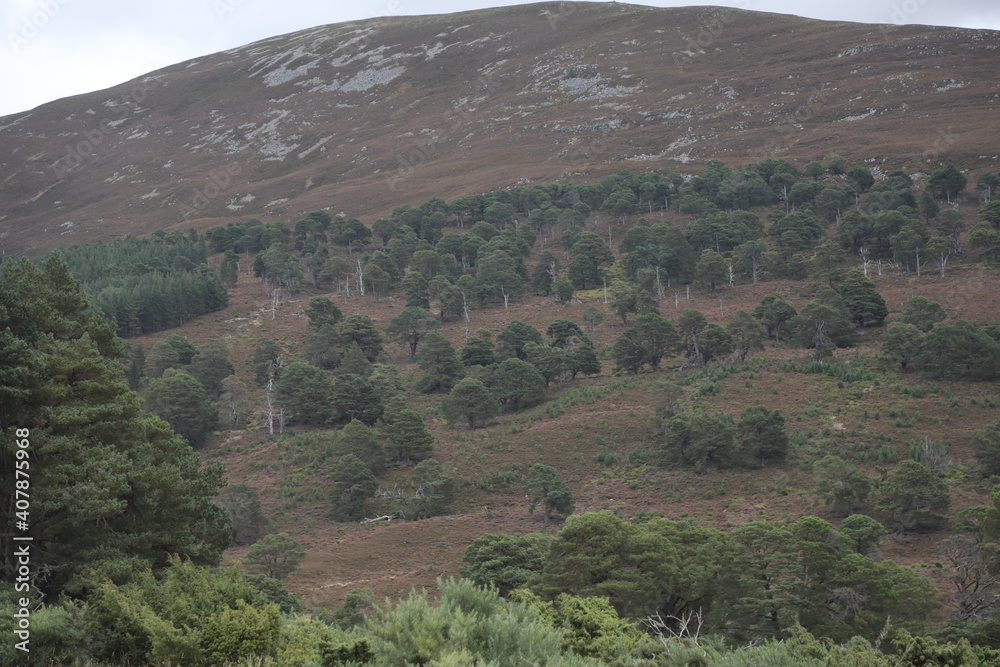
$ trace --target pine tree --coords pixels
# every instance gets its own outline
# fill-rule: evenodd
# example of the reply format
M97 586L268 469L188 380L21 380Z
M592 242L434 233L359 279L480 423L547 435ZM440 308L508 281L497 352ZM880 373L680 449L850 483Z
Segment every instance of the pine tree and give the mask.
M877 290L874 283L859 270L854 269L847 272L837 287L837 292L842 298L850 314L850 318L858 327L875 326L880 326L888 314L888 309L884 300Z
M440 325L440 320L423 308L408 306L396 317L390 323L385 332L401 344L408 346L411 360L414 360L419 343L432 331Z
M341 429L332 448L333 454L338 457L349 455L357 456L376 476L384 471L387 464L386 452L377 432L357 419L353 419Z
M343 374L337 376L333 382L332 393L333 417L336 422L343 423L356 419L369 426L374 424L382 415L385 409L378 392L369 380L365 377L353 374Z
M497 415L500 407L496 399L480 380L467 377L458 383L441 403L441 410L450 425L463 420L473 429L484 425Z
M189 371L202 385L210 397L216 397L222 392L222 380L234 373L234 369L228 357L228 353L224 344L216 339L210 339L198 347L198 351L190 366Z
M254 544L249 550L244 558L244 563L250 571L255 571L278 580L286 578L300 565L305 556L305 552L298 541L283 532L268 535Z
M459 381L465 377L465 368L459 360L457 352L448 339L438 331L432 331L426 336L424 345L415 357L418 365L427 375L417 382L416 388L423 393L428 393L440 390L450 390Z
M461 362L468 367L477 365L486 367L496 363L493 347L492 343L487 339L477 336L472 336L461 349L460 354Z
M139 575L143 569L167 565L164 554L175 553L201 564L215 565L229 542L229 518L210 500L222 485L221 465L203 466L199 456L160 419L143 410L141 400L127 387L120 362L123 346L103 317L89 309L88 301L62 261L53 252L40 269L27 260L10 260L0 264L0 424L0 508L6 517L15 518L15 452L26 450L31 464L31 510L25 534L33 537L32 570L49 574L31 583L51 599L61 592L78 593L106 578L121 582ZM0 571L12 581L18 563L10 548L0 551Z
M195 377L183 370L167 369L163 376L150 381L145 393L147 409L166 421L177 434L183 437L194 447L200 446L217 421L217 413L204 388Z
M333 387L328 376L316 367L301 361L296 361L288 365L283 371L280 379L274 385L275 398L289 420L305 424L324 424L330 420L333 412L333 402L334 396Z
M388 453L393 460L405 462L419 461L428 457L433 449L434 437L426 430L422 416L412 409L404 409L383 425L381 431L389 442Z
M549 521L553 512L558 512L568 516L573 513L575 506L573 497L571 492L559 475L557 470L550 466L536 463L531 465L527 474L527 487L532 499L531 509L540 504L543 509L545 523Z
M352 314L346 318L342 324L340 333L342 345L347 348L352 341L357 343L370 361L374 362L383 349L383 342L373 321L369 316L360 314Z
M340 361L335 372L336 375L350 374L358 375L362 377L369 378L373 371L373 365L367 358L357 342L352 341Z
M353 521L363 518L365 501L373 497L378 488L378 482L370 469L356 456L348 454L335 460L332 474L333 484L331 488L332 508L330 512L331 518L338 521Z

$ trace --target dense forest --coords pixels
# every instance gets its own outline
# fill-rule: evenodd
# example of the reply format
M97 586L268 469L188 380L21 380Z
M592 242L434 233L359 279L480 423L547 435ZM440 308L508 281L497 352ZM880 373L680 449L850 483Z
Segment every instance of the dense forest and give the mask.
M189 235L158 233L147 239L124 237L109 242L69 248L63 256L73 275L80 281L94 308L114 323L119 336L129 338L180 326L201 315L219 310L227 304L228 296L218 274L208 269L204 244L199 243L196 230Z
M3 511L20 522L4 532L30 542L30 577L9 538L3 552L5 636L14 638L28 609L32 658L37 664L336 665L999 665L1000 493L992 488L1000 471L1000 421L976 429L973 455L957 464L947 440L920 431L948 427L967 386L988 393L968 406L997 407L992 383L1000 372L1000 329L996 322L950 318L947 305L916 294L892 313L876 281L891 272L914 278L1000 262L1000 174L980 173L973 225L967 176L950 164L922 178L853 166L834 155L798 168L785 160L765 160L737 169L712 160L697 174L621 172L589 185L559 182L402 206L373 223L316 210L292 224L249 219L215 227L73 248L37 262L11 258L0 264L0 420L3 426ZM427 521L501 492L527 498L539 532L487 532L465 545L459 579L439 578L439 589L379 601L373 589L354 586L337 608L312 607L285 586L308 554L248 483L228 483L220 458L227 435L253 432L281 451L285 508L314 501L330 524ZM580 479L533 456L469 479L437 435L445 430L484 449L571 409L630 391L642 393L655 408L628 442L595 434L594 478L621 466L633 483L678 471L725 485L730 472L804 469L816 509L801 516L716 525L681 514L576 507ZM256 324L303 319L294 336L248 335L236 357L234 341L189 330L125 345L121 340L171 328L227 306L226 290L251 283L268 302L251 314ZM833 400L821 410L837 415L853 403L860 424L816 429L757 389L782 374L815 378ZM936 579L886 556L890 538L941 533ZM715 295L772 281L800 284L798 308L775 290L750 307L715 316ZM935 402L926 414L863 403L874 388ZM501 328L475 327L481 312L528 313L525 303L543 303L542 315L504 316ZM390 320L378 321L356 305L398 302ZM894 442L864 421L893 423L909 442ZM553 450L581 447L583 429L546 444ZM0 647L3 662L16 665L20 650L12 640ZM219 567L228 547L243 549L240 566ZM952 486L980 501L953 509ZM572 319L561 308L587 302Z

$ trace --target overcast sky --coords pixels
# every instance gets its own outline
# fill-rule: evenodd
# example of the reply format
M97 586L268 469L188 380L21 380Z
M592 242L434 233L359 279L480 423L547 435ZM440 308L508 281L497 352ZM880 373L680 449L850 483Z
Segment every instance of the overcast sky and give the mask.
M324 24L372 17L445 13L503 5L526 4L517 0L174 0L3 0L0 12L0 116L27 110L43 103L71 95L102 89L169 65L273 36ZM710 4L769 12L797 14L814 18L890 24L914 23L1000 29L1000 0L821 0L813 3L800 0L727 0L694 2L683 0L637 0L636 4L664 7Z

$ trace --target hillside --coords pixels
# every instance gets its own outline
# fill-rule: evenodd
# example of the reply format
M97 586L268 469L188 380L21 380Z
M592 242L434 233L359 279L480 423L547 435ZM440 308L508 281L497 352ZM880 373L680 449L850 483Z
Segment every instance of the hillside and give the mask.
M995 112L998 85L992 73L999 38L995 32L915 26L899 27L824 22L748 11L705 8L657 9L618 3L543 3L439 16L389 18L332 25L273 38L157 71L119 87L65 99L0 120L0 243L6 253L37 252L50 247L193 225L202 228L237 217L290 218L321 208L375 219L401 203L439 196L448 199L517 183L548 182L567 176L591 178L623 168L691 167L710 158L743 163L764 158L815 159L836 151L854 162L928 172L949 160L964 168L986 168L997 157L984 148Z
M129 399L117 365L144 402L193 444L178 443L207 490L216 472L248 496L215 498L235 521L258 498L268 533L288 532L305 549L304 561L284 582L318 623L358 588L395 601L458 573L467 547L484 534L558 536L587 520L625 523L637 543L661 530L634 580L580 583L593 573L554 548L531 572L539 596L608 594L619 614L636 620L667 609L676 591L665 588L638 613L630 602L668 561L685 570L695 524L728 536L765 526L784 543L706 539L704 553L723 564L704 578L710 628L735 646L788 635L793 623L837 642L879 636L885 619L926 635L954 619L992 622L1000 597L1000 579L980 573L987 611L962 615L943 538L982 539L973 550L985 560L1000 512L989 494L1000 476L1000 307L1000 170L989 142L1000 85L991 74L1000 35L989 31L838 24L735 10L646 8L620 4L544 3L460 14L337 24L274 38L155 72L128 86L63 100L0 121L0 246L7 255L39 256L49 248L101 241L63 254L67 265L128 345L120 362L110 341L53 258L40 278L0 262L0 325L45 348L49 366L7 341L5 363L53 386L32 397L33 468L39 489L60 449L46 450L50 396L65 419L112 419L118 395L93 391L85 363L103 340L101 369ZM252 537L224 547L225 520L202 492L198 511L215 520L201 535L171 517L195 557L245 564ZM938 506L899 509L890 497L906 469L926 469ZM451 390L465 377L497 404L474 420L449 409ZM574 506L535 503L534 464L554 468ZM763 552L778 550L787 596L770 618L754 611L774 603ZM302 643L316 656L349 636L328 627ZM847 518L867 519L873 536L864 550L842 528ZM149 531L122 481L107 494L138 518L127 525ZM397 455L426 428L432 449ZM358 479L343 483L347 452L358 457ZM593 540L594 553L623 545L612 537ZM111 563L123 589L133 566ZM109 423L105 435L144 445ZM400 435L405 411L423 425ZM37 511L46 518L64 513L54 500ZM74 409L91 399L111 416ZM841 608L829 600L845 591L858 597ZM458 360L472 339L479 361ZM285 618L282 647L299 631ZM51 315L66 311L95 331ZM784 306L777 325L765 304ZM91 154L66 157L86 140Z

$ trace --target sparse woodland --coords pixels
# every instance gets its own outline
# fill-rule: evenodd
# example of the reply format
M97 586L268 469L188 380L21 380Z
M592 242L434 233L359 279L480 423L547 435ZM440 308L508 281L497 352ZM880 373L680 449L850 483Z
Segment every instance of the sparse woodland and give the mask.
M12 516L17 429L31 430L32 657L38 664L333 665L1000 665L1000 486L993 486L1000 471L1000 334L992 292L1000 250L999 174L965 173L948 164L929 174L871 170L833 156L799 165L775 158L738 166L712 160L688 173L622 171L594 183L563 181L398 206L388 218L367 221L317 210L297 220L254 220L54 252L38 262L8 257L0 266L0 406L4 516ZM17 561L5 547L3 604L15 609ZM13 665L19 657L10 642L0 646L0 662ZM5 637L15 628L13 611L0 617Z

